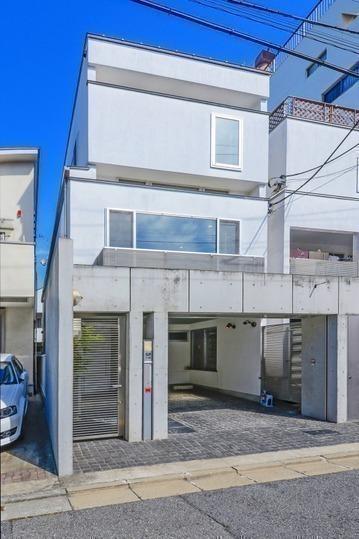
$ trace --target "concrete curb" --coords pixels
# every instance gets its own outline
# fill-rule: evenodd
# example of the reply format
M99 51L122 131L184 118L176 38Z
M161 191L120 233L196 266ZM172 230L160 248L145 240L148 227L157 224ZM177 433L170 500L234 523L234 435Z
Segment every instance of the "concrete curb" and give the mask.
M321 475L359 469L359 443L315 447L204 460L197 460L131 468L71 476L60 480L58 484L48 485L44 488L29 492L29 484L25 492L3 497L1 502L5 505L1 514L3 521L115 504L137 502L141 500L180 495L195 492L228 488L275 481L297 479L315 475Z

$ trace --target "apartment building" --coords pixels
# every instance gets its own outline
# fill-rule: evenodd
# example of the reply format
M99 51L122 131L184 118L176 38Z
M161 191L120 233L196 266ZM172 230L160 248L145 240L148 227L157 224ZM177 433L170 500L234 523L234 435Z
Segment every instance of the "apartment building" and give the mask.
M0 348L1 352L13 353L30 373L30 383L33 383L34 331L35 277L35 243L36 225L35 221L37 196L39 149L33 148L0 148Z
M313 316L319 324L331 317L328 333L334 341L329 354L309 322L303 332L303 412L310 416L335 421L347 421L347 378L339 374L338 365L347 361L346 338L348 314L359 314L353 296L359 285L359 278L329 277L319 295L312 292L317 277L293 276L280 269L275 274L267 274L268 172L269 116L266 109L269 95L269 73L257 70L90 34L86 41L71 127L63 181L43 295L44 307L46 370L45 405L54 452L60 475L72 472L72 441L113 436L132 441L167 438L168 432L168 393L175 384L191 384L258 401L262 387L262 319L268 317L288 318ZM329 389L322 369L330 364ZM310 363L316 341L317 365ZM316 382L320 391L312 392Z
M358 32L359 28L359 8L357 0L320 0L308 16L306 21L290 37L284 46L289 49L297 51L326 62L340 66L359 75L358 44L357 35L315 26L310 21L319 22ZM297 96L350 108L359 108L359 78L349 74L342 73L323 67L314 60L307 62L280 51L272 64L273 72L271 79L271 87L269 105L271 111L281 104L288 96Z

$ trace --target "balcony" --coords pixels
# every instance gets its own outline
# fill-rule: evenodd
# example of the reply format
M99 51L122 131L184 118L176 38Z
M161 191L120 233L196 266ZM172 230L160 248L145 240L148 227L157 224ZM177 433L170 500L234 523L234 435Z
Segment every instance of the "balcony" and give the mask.
M359 277L359 261L334 261L291 258L290 261L290 273L297 275L327 276L357 277Z
M13 304L26 303L29 298L34 298L34 245L30 244L9 242L0 242L0 288L1 292L0 303L8 305Z
M270 132L275 129L286 117L303 119L323 123L351 128L359 121L359 110L307 99L289 96L271 113L269 121L269 128Z
M133 249L118 249L105 246L96 261L96 265L124 267L133 267L163 269L180 269L203 270L264 273L264 258L247 256L235 255L207 254L170 252Z

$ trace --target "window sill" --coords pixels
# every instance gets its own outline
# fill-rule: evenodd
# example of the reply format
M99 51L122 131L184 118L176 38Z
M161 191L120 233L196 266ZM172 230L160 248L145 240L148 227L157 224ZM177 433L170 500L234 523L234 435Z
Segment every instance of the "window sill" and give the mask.
M203 369L187 367L186 370L190 371L199 372L205 372L218 373L218 371L216 368L215 370L211 369Z

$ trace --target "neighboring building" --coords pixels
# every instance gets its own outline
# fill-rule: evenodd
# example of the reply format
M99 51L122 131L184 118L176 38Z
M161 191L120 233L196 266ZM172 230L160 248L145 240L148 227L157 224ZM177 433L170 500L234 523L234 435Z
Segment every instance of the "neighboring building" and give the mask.
M311 25L309 21L318 21L359 32L359 5L357 0L320 0L308 16L308 22L304 22L290 38L284 46L289 49L298 51L313 57L342 67L359 74L358 39L356 35ZM275 58L271 80L269 108L272 112L288 96L292 95L351 108L359 108L359 78L323 67L314 62L307 62L293 56L280 52Z
M294 279L280 269L276 275L265 275L267 244L267 198L269 118L266 110L269 86L269 73L233 65L93 35L87 37L68 145L63 183L43 293L46 366L45 405L54 452L60 475L72 472L72 440L123 435L127 441L167 438L168 385L190 383L258 401L261 389L262 350L261 345L261 320L266 316L282 318L315 316L322 337L328 314L332 315L328 335L334 340L330 355L319 339L316 367L311 364L311 345L318 335L307 322L303 331L303 387L302 410L310 416L337 421L347 420L347 379L339 378L337 366L347 361L346 338L347 314L359 314L358 305L351 299L359 286L359 278L348 282L334 277L320 290L321 301L312 293L313 279L305 276ZM330 365L329 388L322 369Z
M0 152L0 351L15 354L29 372L30 384L33 378L34 338L35 273L35 221L37 198L38 168L39 150L34 148L2 148Z

